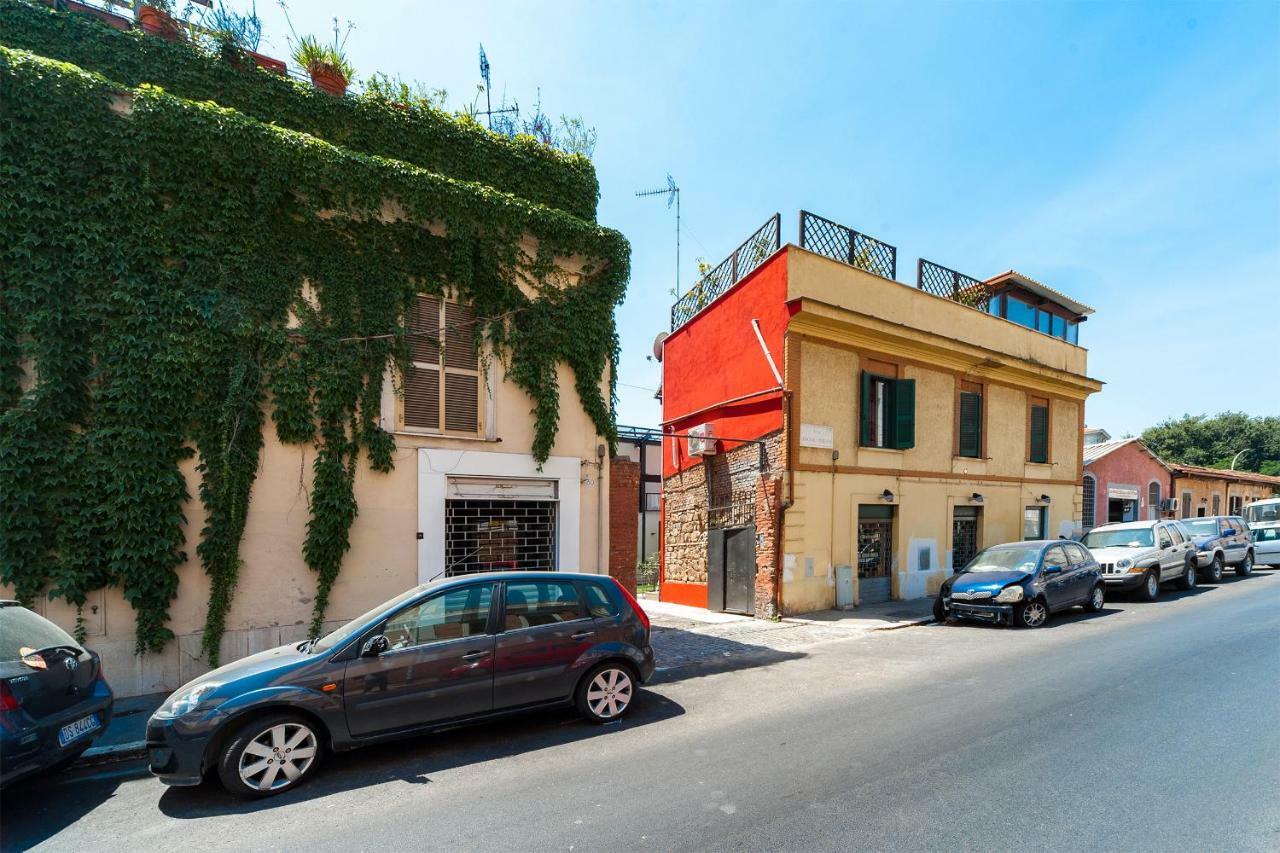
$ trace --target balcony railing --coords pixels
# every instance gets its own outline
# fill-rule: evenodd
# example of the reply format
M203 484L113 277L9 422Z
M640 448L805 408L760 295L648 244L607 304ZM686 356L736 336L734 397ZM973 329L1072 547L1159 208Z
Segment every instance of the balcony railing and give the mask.
M889 279L896 279L896 248L886 243L815 214L801 210L800 215L800 247Z
M671 327L673 331L689 321L714 300L759 266L780 248L781 214L774 214L727 258L701 278L690 290L678 299L671 309Z
M922 258L918 260L917 273L917 286L920 290L955 301L982 311L987 311L991 296L989 290L981 281Z

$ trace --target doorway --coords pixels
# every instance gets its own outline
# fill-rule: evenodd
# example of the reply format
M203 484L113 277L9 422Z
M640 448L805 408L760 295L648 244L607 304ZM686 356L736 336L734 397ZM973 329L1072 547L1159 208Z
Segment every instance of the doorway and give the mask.
M893 546L893 506L859 505L858 512L857 543L857 564L859 597L863 605L887 602L891 597L891 569Z
M755 594L756 562L755 545L756 533L754 525L712 529L708 531L708 610L753 614L755 610Z
M1136 501L1112 498L1108 500L1108 523L1114 523L1132 521L1137 520Z
M969 506L956 506L953 511L952 552L952 570L958 571L970 562L979 550L980 508Z

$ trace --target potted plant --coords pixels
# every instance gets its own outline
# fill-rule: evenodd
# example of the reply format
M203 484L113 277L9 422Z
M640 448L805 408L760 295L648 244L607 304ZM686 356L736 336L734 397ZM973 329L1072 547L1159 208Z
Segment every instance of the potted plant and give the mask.
M321 44L314 36L307 35L298 39L293 50L293 59L307 71L315 87L331 95L340 96L345 94L348 83L354 75L354 70L346 58L340 44L328 45Z
M262 30L261 20L257 16L255 2L248 15L242 15L227 8L221 0L212 7L202 16L201 24L208 32L214 52L224 60L234 65L243 66L249 59L258 67L282 75L286 73L286 63L258 52Z
M156 36L168 41L178 41L182 39L182 33L181 28L174 16L175 9L173 0L146 0L138 7L136 18L138 24L145 33Z

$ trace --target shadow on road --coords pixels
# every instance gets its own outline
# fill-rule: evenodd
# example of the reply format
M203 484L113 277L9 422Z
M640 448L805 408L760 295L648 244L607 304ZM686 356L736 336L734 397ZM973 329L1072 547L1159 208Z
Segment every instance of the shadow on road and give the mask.
M669 683L747 668L756 668L805 657L803 652L785 651L726 637L674 627L654 625L651 638L658 670L650 684Z
M14 784L4 790L2 807L3 821L0 825L0 851L22 851L42 843L88 815L99 806L113 797L122 781L150 776L144 763L131 762L125 765L107 765L78 768L62 773L32 777Z
M322 798L336 793L394 781L429 785L432 773L592 739L670 719L684 714L683 706L650 691L641 692L631 713L619 723L596 725L584 721L571 710L544 711L444 731L429 735L366 747L354 751L327 754L317 776L298 790L262 800L244 800L230 795L214 777L195 788L168 788L158 802L161 813L176 819L194 819L227 814L247 814Z

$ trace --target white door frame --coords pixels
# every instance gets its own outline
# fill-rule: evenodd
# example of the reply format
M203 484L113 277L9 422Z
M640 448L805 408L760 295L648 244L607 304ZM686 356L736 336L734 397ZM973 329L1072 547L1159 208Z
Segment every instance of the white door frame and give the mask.
M447 484L449 476L487 476L509 479L525 478L557 481L558 506L556 522L557 565L560 570L581 571L579 563L581 484L581 460L576 457L549 457L540 471L532 455L524 454L432 448L418 448L418 529L422 536L418 543L417 566L418 582L423 583L444 575L447 566L445 541Z

